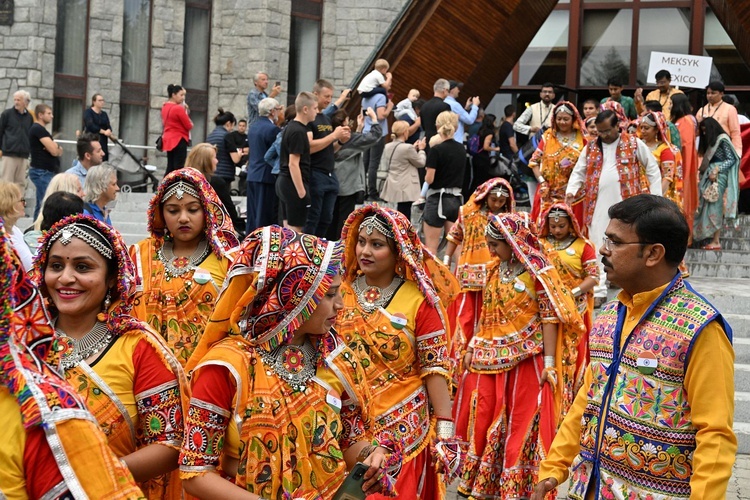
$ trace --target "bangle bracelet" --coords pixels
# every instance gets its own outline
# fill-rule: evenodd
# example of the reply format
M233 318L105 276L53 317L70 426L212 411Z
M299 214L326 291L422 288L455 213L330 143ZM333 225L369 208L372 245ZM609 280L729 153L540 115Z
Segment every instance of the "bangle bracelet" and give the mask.
M454 437L455 433L455 427L454 422L445 420L438 420L436 424L436 434L438 439L448 439Z
M443 417L437 416L436 419L438 421L445 421L454 422L454 419L451 417Z
M451 260L451 256L447 255L444 255L443 260L443 264L447 266L448 265L449 265Z
M555 364L555 357L553 356L546 356L545 354L544 359L544 367L547 368L554 368Z
M545 178L544 177L540 175L541 176L537 177L537 182L540 184L545 182Z
M574 297L577 297L581 295L581 291L580 287L574 287L571 291Z

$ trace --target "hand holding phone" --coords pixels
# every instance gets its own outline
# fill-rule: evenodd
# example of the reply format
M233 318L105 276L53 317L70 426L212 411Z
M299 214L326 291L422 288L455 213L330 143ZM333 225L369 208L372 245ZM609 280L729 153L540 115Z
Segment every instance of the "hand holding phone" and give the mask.
M367 494L363 490L363 486L365 482L365 474L369 468L368 466L358 461L349 473L341 486L333 497L333 500L364 500Z

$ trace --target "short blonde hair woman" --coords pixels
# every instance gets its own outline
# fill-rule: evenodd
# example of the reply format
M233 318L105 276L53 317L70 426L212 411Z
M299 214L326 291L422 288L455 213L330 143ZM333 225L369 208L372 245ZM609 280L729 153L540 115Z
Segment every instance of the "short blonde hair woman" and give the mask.
M71 193L83 198L84 194L83 188L77 175L70 173L61 173L54 176L50 182L44 196L42 203L42 209L39 214L33 225L35 231L40 231L43 220L43 213L44 204L51 194L57 192L66 192Z
M466 165L466 152L465 147L453 138L458 125L458 115L450 111L444 111L437 116L436 127L442 141L430 149L426 164L425 182L429 184L424 212L424 221L423 228L425 236L425 243L431 252L436 253L444 229L446 236L457 219L460 207L463 203L462 192L464 173Z
M22 232L16 225L19 219L25 215L25 200L20 188L16 183L5 181L0 181L0 217L7 232L10 236L11 242L21 260L23 267L27 271L31 268L32 262L32 254L27 244L25 243Z

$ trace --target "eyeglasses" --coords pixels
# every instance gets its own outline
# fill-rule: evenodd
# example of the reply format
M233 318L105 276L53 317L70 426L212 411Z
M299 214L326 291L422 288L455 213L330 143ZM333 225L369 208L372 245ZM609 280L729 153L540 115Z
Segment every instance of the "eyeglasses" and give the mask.
M602 240L603 240L603 246L606 250L611 252L612 250L617 248L622 245L631 245L635 244L642 245L647 245L651 243L647 242L642 242L638 241L634 242L620 242L612 240L605 235Z
M22 198L17 201L22 203L25 208L26 206L26 200L23 198Z

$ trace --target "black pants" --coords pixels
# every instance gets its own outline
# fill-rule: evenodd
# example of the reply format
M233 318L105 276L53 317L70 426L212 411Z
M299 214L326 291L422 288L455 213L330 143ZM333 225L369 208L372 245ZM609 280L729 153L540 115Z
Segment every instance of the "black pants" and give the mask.
M381 138L378 142L364 153L364 163L367 176L367 193L369 197L375 198L379 196L377 176L377 173L385 145L385 138Z
M412 202L398 202L397 205L397 211L403 214L407 217L407 219L411 220L411 212Z
M338 196L334 207L333 220L327 231L326 238L332 241L340 240L341 233L344 224L349 215L354 211L357 201L357 199L362 197L362 195L358 193L345 196Z
M166 174L184 167L187 155L187 150L188 144L185 139L181 139L177 146L171 150L167 152L167 158L168 160Z

